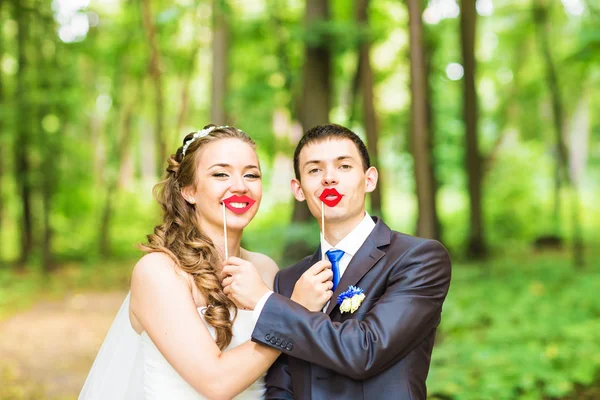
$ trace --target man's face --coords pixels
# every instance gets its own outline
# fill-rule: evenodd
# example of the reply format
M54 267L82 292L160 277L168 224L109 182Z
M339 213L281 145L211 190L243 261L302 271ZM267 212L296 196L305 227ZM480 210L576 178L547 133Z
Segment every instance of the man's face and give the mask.
M377 182L377 170L371 166L365 173L359 152L355 144L351 140L343 138L333 138L308 144L301 151L299 155L299 164L300 180L293 179L291 183L294 194L298 201L306 201L310 211L314 217L321 221L321 212L322 202L326 221L337 223L347 222L356 224L364 217L365 194L374 190Z

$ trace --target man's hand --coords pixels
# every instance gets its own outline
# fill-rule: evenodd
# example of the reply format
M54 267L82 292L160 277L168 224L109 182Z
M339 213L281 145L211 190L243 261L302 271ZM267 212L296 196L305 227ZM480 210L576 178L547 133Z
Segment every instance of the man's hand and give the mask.
M225 293L239 308L253 310L258 302L269 290L261 278L255 266L249 262L237 257L229 257L225 262L221 274L222 283Z
M327 260L321 260L305 271L295 285L291 299L311 311L321 311L326 303L329 301L333 293L332 291L333 283L332 281L333 275L331 268L331 263Z

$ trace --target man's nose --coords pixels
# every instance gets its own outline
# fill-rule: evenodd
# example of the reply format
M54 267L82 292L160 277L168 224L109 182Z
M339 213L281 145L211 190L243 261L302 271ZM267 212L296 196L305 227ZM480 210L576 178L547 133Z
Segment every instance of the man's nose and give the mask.
M328 168L324 170L323 178L322 179L322 183L324 186L333 185L338 183L338 179L334 169L330 168Z

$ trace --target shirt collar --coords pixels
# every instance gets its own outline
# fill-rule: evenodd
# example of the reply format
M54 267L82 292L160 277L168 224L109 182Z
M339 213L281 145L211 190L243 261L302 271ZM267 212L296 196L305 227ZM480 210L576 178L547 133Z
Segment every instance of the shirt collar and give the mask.
M333 246L327 242L324 238L321 239L322 259L324 258L327 251L333 248L341 250L352 258L363 244L374 228L375 224L369 214L365 210L365 216L357 226L349 233L335 246Z

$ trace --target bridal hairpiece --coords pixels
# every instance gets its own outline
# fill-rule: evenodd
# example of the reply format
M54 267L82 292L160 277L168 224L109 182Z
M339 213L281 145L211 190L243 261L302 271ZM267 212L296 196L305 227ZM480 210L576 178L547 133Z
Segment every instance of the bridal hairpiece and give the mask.
M183 146L182 151L182 156L185 156L187 150L190 144L192 143L196 140L202 137L204 137L211 133L212 131L216 129L220 129L229 128L229 126L210 126L210 127L200 130L195 133L194 134Z

